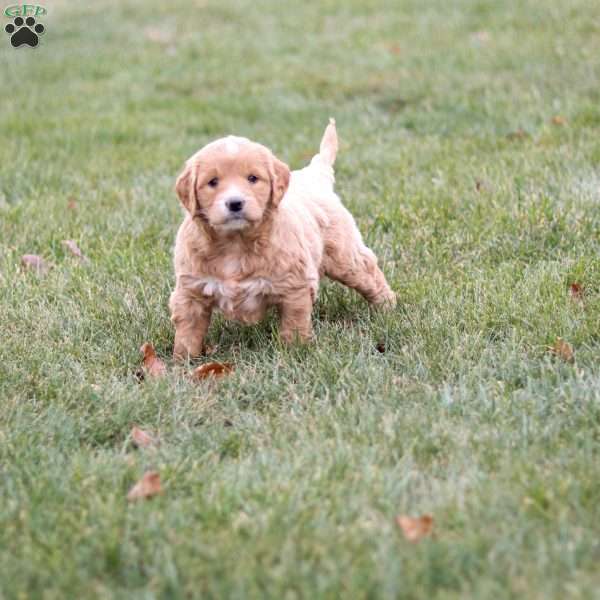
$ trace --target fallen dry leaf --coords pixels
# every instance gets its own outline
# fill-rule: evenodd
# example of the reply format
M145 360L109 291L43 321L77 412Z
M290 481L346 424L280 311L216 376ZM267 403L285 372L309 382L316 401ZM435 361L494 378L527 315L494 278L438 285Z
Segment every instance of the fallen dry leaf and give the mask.
M560 115L554 115L551 120L554 125L561 126L566 125L567 122L565 117L564 117Z
M521 140L526 138L530 136L528 134L524 129L520 128L515 131L511 132L506 135L507 139L512 140Z
M131 431L131 438L133 442L138 448L142 448L155 447L158 443L157 439L147 432L136 426L134 426Z
M158 27L153 27L152 26L144 28L144 34L147 39L152 42L160 44L167 45L171 42L173 38L173 34L169 31Z
M558 336L554 344L554 345L549 347L549 351L556 356L562 360L566 362L574 362L574 351L571 345L566 341L559 337Z
M21 264L24 268L35 271L39 275L44 275L48 273L50 267L48 263L41 257L37 255L30 254L26 254L21 257Z
M583 301L584 291L582 285L578 283L572 283L569 287L569 293L572 300L582 303Z
M491 35L488 31L482 30L484 31L478 31L473 33L472 36L473 41L477 44L483 45L488 43L491 39Z
M89 262L89 260L82 252L76 243L72 240L63 240L62 244L75 256L83 262Z
M233 365L229 363L223 363L211 362L209 363L205 363L194 370L191 375L192 379L197 380L203 380L209 377L222 377L233 372Z
M434 521L432 515L427 514L417 517L412 517L405 515L400 515L396 517L396 523L401 529L406 540L413 542L418 542L423 538L431 534L432 532Z
M143 355L143 360L142 365L146 373L151 377L162 377L166 375L167 371L166 365L161 359L157 357L154 347L151 343L146 342L141 346L140 351Z
M70 199L69 197L67 204L67 208L70 210L76 210L78 207L76 200L72 197Z
M160 477L159 473L155 471L147 471L142 477L130 490L127 495L127 500L134 501L151 497L162 492Z
M486 192L490 192L494 189L492 185L489 181L485 181L481 179L476 179L475 182L475 187L476 191L482 193Z

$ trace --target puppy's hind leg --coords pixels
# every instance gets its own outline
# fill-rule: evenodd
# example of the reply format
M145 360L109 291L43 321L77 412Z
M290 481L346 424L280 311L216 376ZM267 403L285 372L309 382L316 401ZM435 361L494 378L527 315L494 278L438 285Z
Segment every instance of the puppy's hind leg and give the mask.
M326 246L325 273L329 278L337 281L357 291L371 304L385 308L393 308L396 304L396 296L389 286L384 275L377 265L377 260L374 254L362 241L359 236L350 243L346 242L342 247L330 245Z

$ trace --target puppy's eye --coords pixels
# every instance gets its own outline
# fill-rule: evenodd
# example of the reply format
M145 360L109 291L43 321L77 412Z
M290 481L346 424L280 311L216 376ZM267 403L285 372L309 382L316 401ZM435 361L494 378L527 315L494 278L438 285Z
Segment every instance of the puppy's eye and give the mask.
M247 178L249 182L253 184L257 182L258 181L258 177L252 174L250 174Z
M215 177L208 181L208 185L212 188L216 188L218 185L219 181L217 177Z

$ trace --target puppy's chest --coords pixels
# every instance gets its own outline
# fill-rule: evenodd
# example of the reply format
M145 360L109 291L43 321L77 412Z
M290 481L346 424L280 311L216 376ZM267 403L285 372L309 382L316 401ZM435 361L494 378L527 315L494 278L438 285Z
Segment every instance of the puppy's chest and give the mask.
M226 318L233 319L246 323L256 323L263 317L266 310L271 303L273 295L275 292L273 283L269 278L257 276L199 276L196 281L196 287L202 295L213 300L214 306L224 314Z

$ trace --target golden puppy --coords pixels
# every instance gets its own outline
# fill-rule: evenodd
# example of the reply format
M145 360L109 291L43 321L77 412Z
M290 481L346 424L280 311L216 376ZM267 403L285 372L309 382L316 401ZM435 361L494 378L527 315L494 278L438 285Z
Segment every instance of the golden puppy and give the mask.
M281 337L286 341L311 339L311 311L317 295L320 277L326 276L356 290L374 305L394 306L396 299L379 268L373 252L365 246L352 217L333 190L334 178L333 167L338 147L335 122L331 119L321 142L320 151L306 168L292 172L264 146L239 137L230 136L208 144L188 160L176 183L176 192L187 213L176 237L174 256L176 286L170 298L171 316L176 329L174 352L176 359L200 355L213 310L218 309L228 318L247 323L257 323L269 306L279 308Z

